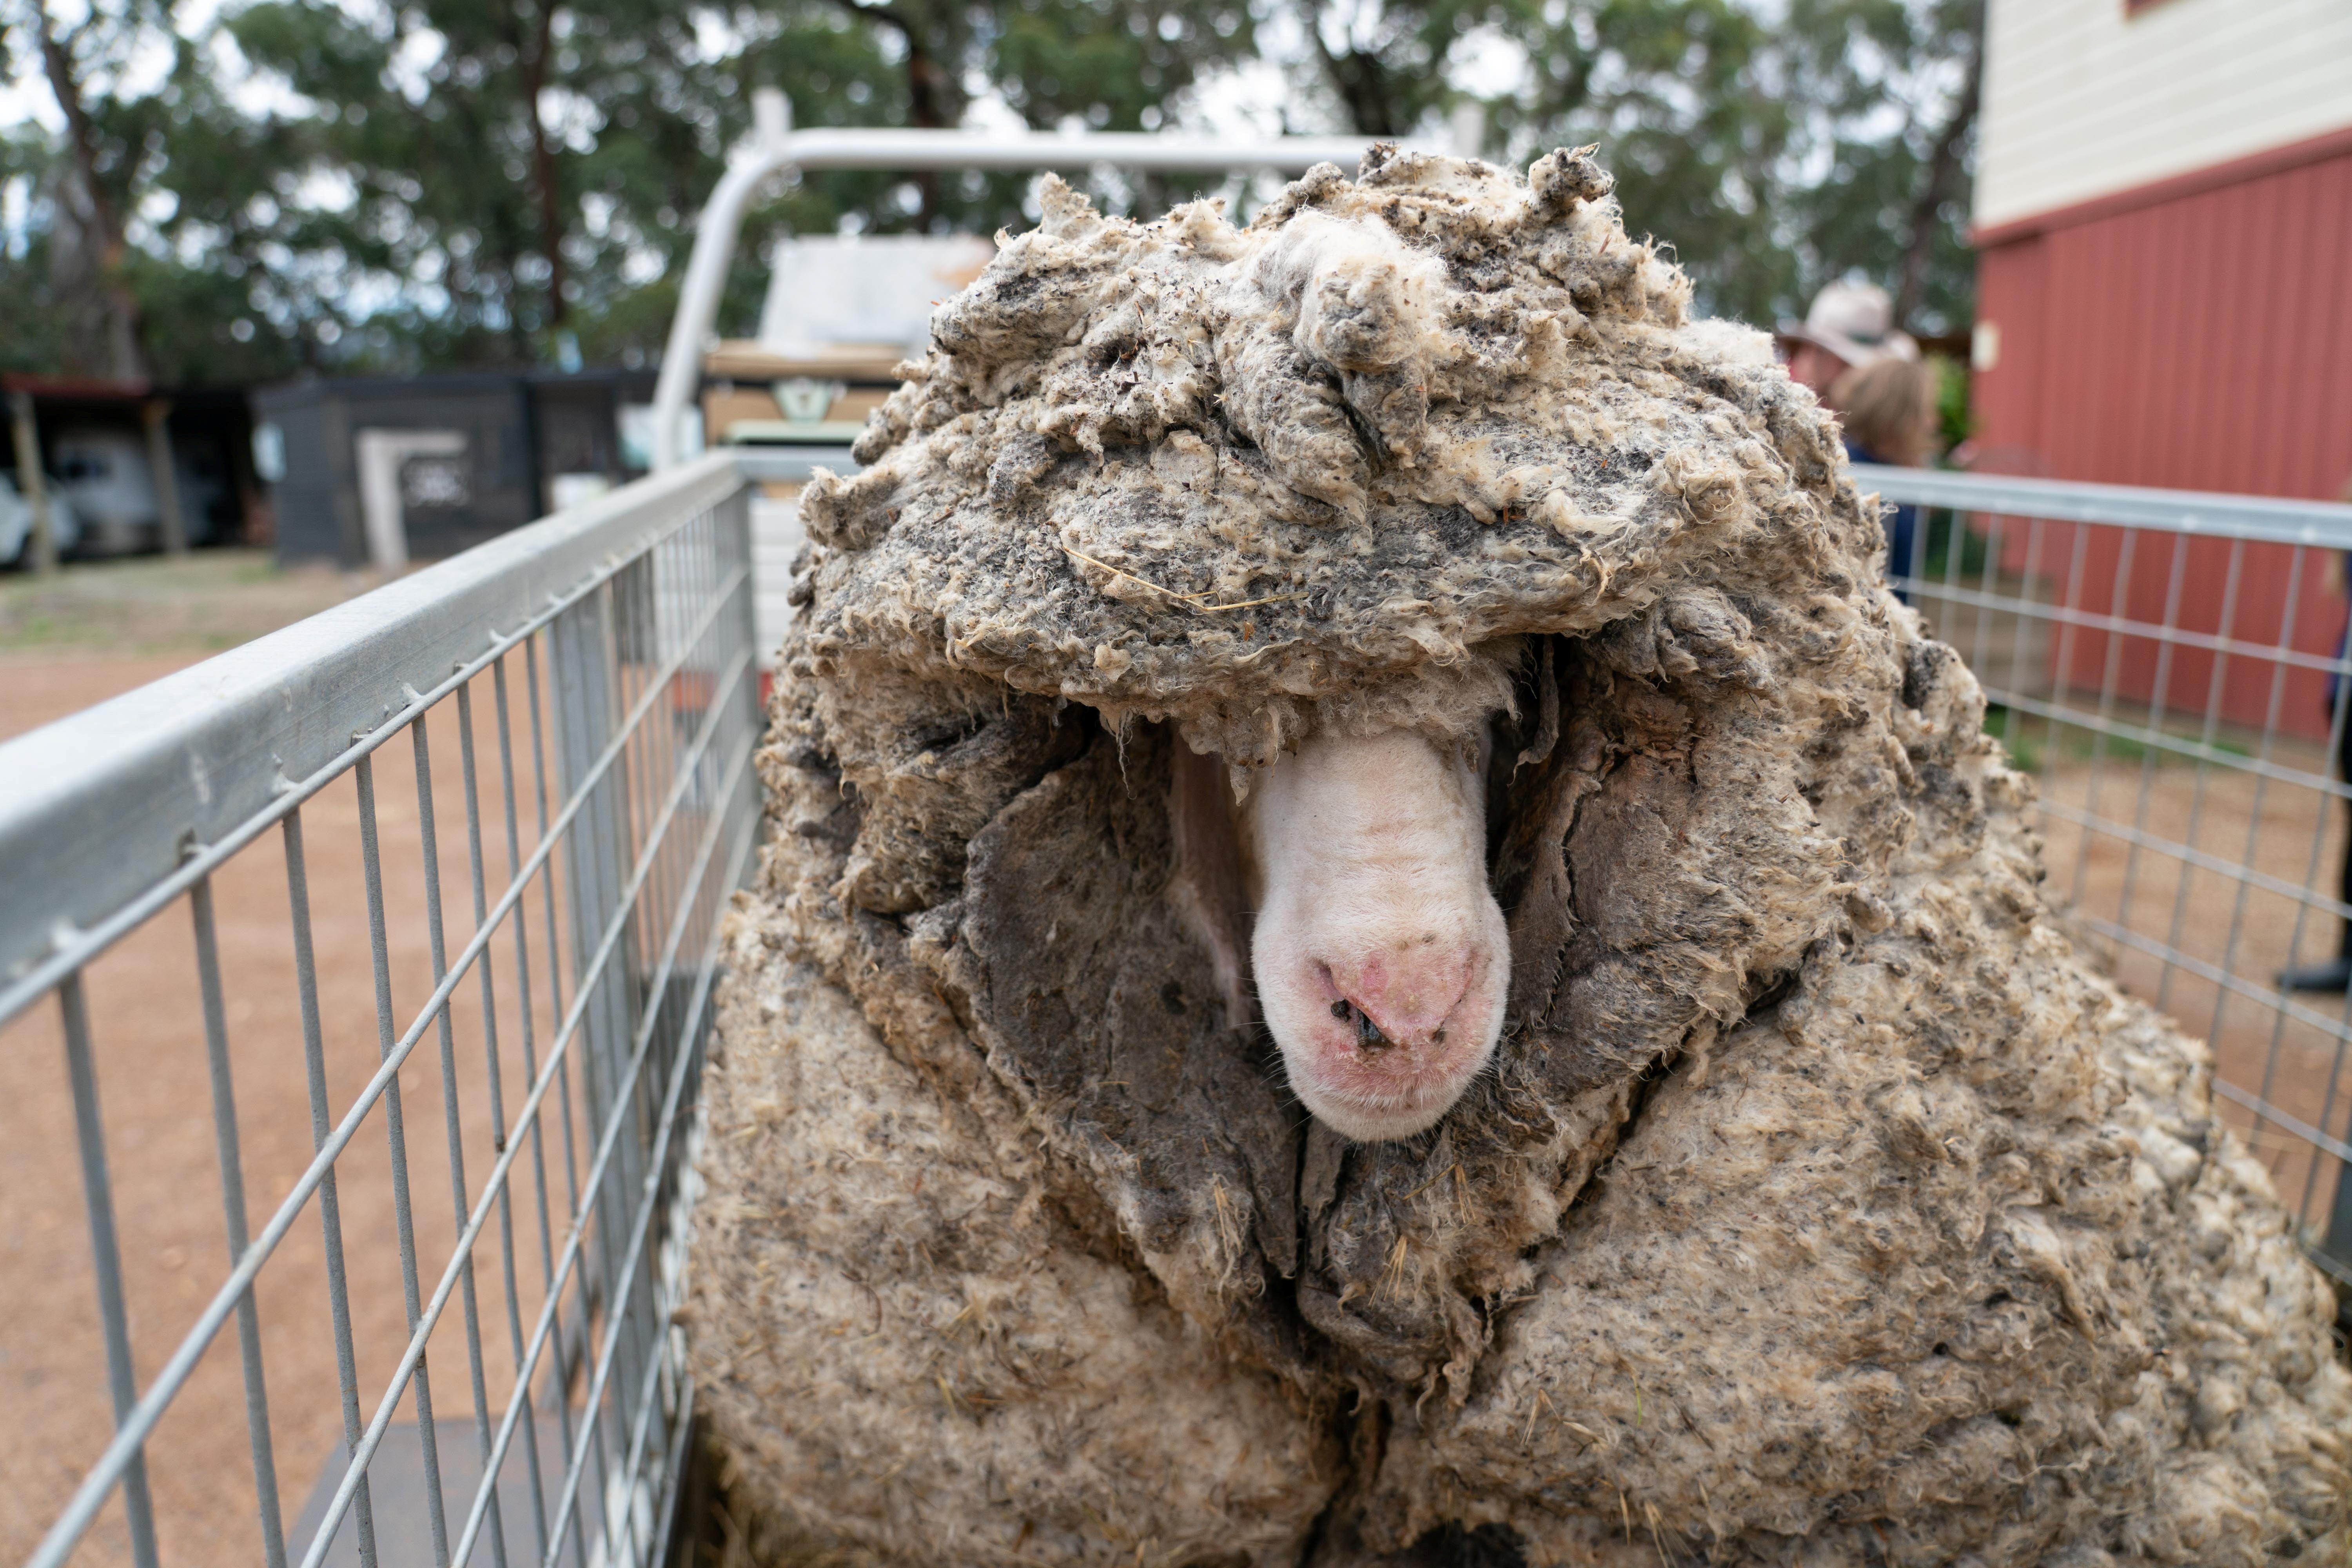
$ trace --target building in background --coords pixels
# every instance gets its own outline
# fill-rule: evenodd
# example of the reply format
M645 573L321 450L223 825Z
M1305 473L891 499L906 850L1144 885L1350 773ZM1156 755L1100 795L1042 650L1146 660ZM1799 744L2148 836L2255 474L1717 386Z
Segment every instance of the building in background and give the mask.
M263 389L254 395L256 467L272 489L278 559L285 563L320 560L394 571L413 561L445 557L633 479L647 468L654 371L599 371L574 373L464 372L411 376L307 380Z
M281 562L322 560L388 570L448 555L643 475L650 463L655 370L570 372L464 372L395 377L310 378L255 393L254 466L269 487ZM706 428L714 441L801 447L847 468L847 447L868 414L898 384L891 368L926 343L931 306L971 280L994 253L991 242L971 237L824 237L788 239L778 247L757 338L718 343L706 360L699 410L690 412L684 447L698 450ZM772 556L778 606L768 617L781 632L786 563L798 543L796 510L782 504L761 537L763 557ZM779 484L769 500L789 503L797 485Z
M184 387L12 373L0 377L11 429L0 453L0 565L29 564L29 485L22 468L26 450L37 453L44 493L53 509L58 554L84 558L128 554L163 548L267 542L271 521L249 461L250 415L242 387Z
M1981 269L1971 358L1979 469L2061 479L2334 500L2352 475L2352 5L2343 0L1990 0L1973 225ZM2233 636L2331 654L2346 616L2318 563L2264 546L2244 555ZM2161 621L2174 584L2172 561L2090 559L2068 592L2087 610L2114 602L2113 577L2126 574L2120 608L2134 620ZM2191 544L2180 573L2179 626L2219 632L2231 548L2210 540ZM2323 672L2301 670L2281 708L2286 726L2324 736L2329 723ZM2172 670L2165 705L2200 709L2212 674L2210 657L2184 651ZM2052 527L2032 563L2025 537L2004 539L2003 564L2039 576L2060 571L2067 542ZM2262 712L2268 677L2239 660L2224 710ZM2151 697L2153 647L2126 643L2122 696ZM2085 635L2072 655L2077 673L2101 668L2104 640Z

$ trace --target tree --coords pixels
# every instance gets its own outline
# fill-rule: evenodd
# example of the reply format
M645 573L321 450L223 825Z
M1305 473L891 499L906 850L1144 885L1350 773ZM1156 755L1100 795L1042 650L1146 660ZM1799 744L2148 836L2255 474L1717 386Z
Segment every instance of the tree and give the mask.
M144 150L96 122L84 84L90 79L119 75L125 57L165 19L145 0L131 0L117 8L92 4L79 23L65 28L51 16L47 0L33 0L19 24L64 120L65 161L48 184L62 229L48 248L54 301L68 312L61 351L68 372L136 382L147 378L140 303L131 281L125 216Z
M592 360L643 363L661 349L693 218L749 124L752 86L782 88L803 125L954 125L977 113L1045 128L1158 129L1194 89L1250 60L1263 37L1295 37L1290 128L1430 136L1465 99L1486 107L1490 152L1521 163L1549 146L1602 142L1633 225L1675 238L1708 310L1765 321L1797 312L1822 281L1857 269L1894 286L1913 326L1944 328L1967 318L1971 268L1962 235L1982 0L1776 0L1769 26L1761 0L787 0L677 5L673 0L409 0L374 11L340 0L235 0L205 28L174 32L166 0L101 0L69 27L47 0L14 0L0 69L57 89L66 130L0 141L0 176L32 193L32 219L0 258L0 306L19 327L0 351L8 363L108 374L143 360L160 378L268 378L304 365L354 369L545 363L568 333ZM823 172L782 182L746 220L747 251L784 233L1018 227L1027 176ZM1101 175L1092 194L1111 210L1161 210L1183 186ZM740 332L756 315L761 279L737 268L721 321ZM162 50L169 68L125 72Z
M1459 96L1448 68L1461 43L1481 26L1514 37L1542 26L1541 8L1524 0L1416 0L1396 3L1370 0L1295 0L1294 12L1323 84L1340 107L1349 128L1360 134L1397 138L1416 133L1433 112Z
M1897 295L1897 319L1916 331L1948 331L1964 327L1972 315L1974 259L1966 237L1969 164L1973 153L1984 20L1983 0L1792 0L1790 60L1793 80L1810 111L1799 148L1804 155L1780 180L1795 218L1788 239L1804 293L1843 273L1861 272Z
M728 146L749 128L749 87L767 83L787 90L802 124L956 124L977 89L996 95L1034 125L1068 119L1132 129L1156 123L1160 100L1247 44L1249 16L1240 0L1044 0L1002 7L926 0L789 0L782 5L688 12L651 0L417 0L383 26L369 26L330 0L266 0L232 15L226 26L247 60L317 105L294 129L309 147L310 186L327 174L353 193L342 209L311 211L302 245L344 258L383 280L388 301L352 325L365 342L425 364L544 359L553 333L571 330L600 358L657 353L672 295L666 281L689 237L688 218L716 183ZM751 215L749 243L783 230L992 227L1017 219L1025 181L1010 177L934 180L858 173L808 175ZM755 308L756 280L745 276L730 297L727 318L740 322ZM423 40L431 39L430 64L403 76Z
M1750 0L1294 0L1308 44L1305 75L1352 131L1375 135L1430 134L1446 107L1465 96L1486 103L1493 151L1522 163L1550 146L1601 142L1633 226L1672 237L1707 310L1763 321L1797 313L1821 283L1856 270L1893 286L1906 322L1943 331L1968 318L1973 269L1962 232L1982 29L1982 0L1788 0L1776 17ZM1465 45L1480 38L1525 62L1515 82L1465 79Z

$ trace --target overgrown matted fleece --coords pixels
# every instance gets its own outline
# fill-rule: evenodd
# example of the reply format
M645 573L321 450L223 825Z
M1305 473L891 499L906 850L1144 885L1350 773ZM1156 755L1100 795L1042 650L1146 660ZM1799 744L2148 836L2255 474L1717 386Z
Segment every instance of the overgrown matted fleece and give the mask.
M2298 1253L2264 1173L2212 1116L2206 1050L2095 976L2045 918L2025 784L1984 735L1976 681L1880 584L1881 531L1843 468L1832 423L1746 330L1688 321L1685 279L1625 230L1590 153L1554 153L1528 174L1378 149L1354 181L1320 167L1244 229L1204 203L1138 226L1048 184L1045 220L934 316L932 349L861 438L862 473L809 488L813 551L761 762L773 837L730 927L689 1312L699 1388L759 1552L790 1563L2234 1563L2344 1551L2352 1382L2330 1352L2331 1295ZM1222 756L1239 782L1311 727L1410 724L1458 739L1500 711L1490 837L1513 945L1512 1012L1496 1067L1438 1127L1405 1143L1352 1147L1306 1125L1259 1031L1227 1026L1211 959L1174 905L1167 794L1175 746Z

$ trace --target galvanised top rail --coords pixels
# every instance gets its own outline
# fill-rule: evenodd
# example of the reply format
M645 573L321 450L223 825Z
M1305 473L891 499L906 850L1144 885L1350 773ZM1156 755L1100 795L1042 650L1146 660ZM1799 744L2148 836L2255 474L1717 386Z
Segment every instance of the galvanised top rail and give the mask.
M12 887L45 889L44 900L0 899L0 1024L41 997L79 960L179 893L173 876L194 848L215 847L287 792L395 712L401 691L425 692L609 560L624 557L678 515L719 503L745 482L735 453L724 451L564 513L555 526L520 530L173 676L0 746L0 862Z
M2169 532L2352 551L2352 506L2330 502L1857 464L1852 469L1858 488L1889 500L2020 517L2155 529Z

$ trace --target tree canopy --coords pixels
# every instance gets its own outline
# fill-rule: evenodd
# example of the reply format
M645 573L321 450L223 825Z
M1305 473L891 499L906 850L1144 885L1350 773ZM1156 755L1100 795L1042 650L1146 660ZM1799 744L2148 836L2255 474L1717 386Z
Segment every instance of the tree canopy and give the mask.
M589 362L649 363L662 343L693 216L749 124L753 87L782 88L802 125L1240 126L1326 132L1441 138L1465 105L1480 111L1487 155L1523 163L1549 146L1597 142L1619 176L1630 226L1672 237L1708 310L1763 322L1797 312L1821 282L1855 272L1886 283L1915 329L1953 331L1969 317L1972 269L1964 241L1982 0L809 0L683 6L647 0L233 0L202 16L168 0L5 0L0 79L45 112L0 131L0 367L192 382L267 379L299 370L547 363L573 342ZM746 249L776 234L1023 226L1025 177L817 174L775 190L751 218ZM1097 174L1097 196L1115 208L1156 210L1191 189ZM748 327L762 280L739 266L726 324Z

